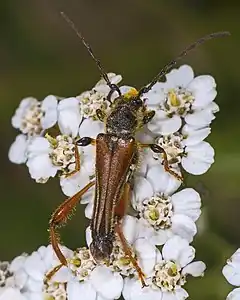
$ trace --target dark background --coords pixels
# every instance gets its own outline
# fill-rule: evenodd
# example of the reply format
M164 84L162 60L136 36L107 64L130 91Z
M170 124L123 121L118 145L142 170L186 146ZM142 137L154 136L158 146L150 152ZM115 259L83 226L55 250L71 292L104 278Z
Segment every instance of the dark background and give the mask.
M226 259L240 246L239 218L240 214L240 195L239 112L240 107L239 60L240 38L240 5L233 1L196 1L126 0L118 1L68 0L70 1L0 0L0 7L0 130L1 144L0 151L1 165L0 260L10 260L23 252L32 252L40 245L48 243L48 220L53 210L64 198L60 190L57 178L44 185L38 184L31 179L25 166L11 164L7 157L8 150L17 133L11 126L11 118L21 99L27 96L34 96L40 100L49 94L53 94L66 97L76 95L85 90L91 88L100 79L97 68L76 36L60 16L59 11L65 11L80 29L95 51L107 70L122 74L125 83L139 87L149 82L162 66L173 58L190 43L208 33L224 30L229 30L233 36L208 42L199 48L181 62L191 64L197 74L210 74L216 78L218 94L216 101L220 106L220 111L212 126L212 133L208 139L216 151L216 161L208 173L202 176L191 176L187 178L187 186L196 188L201 194L204 206L204 228L193 243L197 249L197 258L206 261L208 268L204 279L193 279L187 284L191 299L224 299L231 288L220 273ZM82 205L72 221L61 232L66 245L73 248L84 244L84 230L86 222Z

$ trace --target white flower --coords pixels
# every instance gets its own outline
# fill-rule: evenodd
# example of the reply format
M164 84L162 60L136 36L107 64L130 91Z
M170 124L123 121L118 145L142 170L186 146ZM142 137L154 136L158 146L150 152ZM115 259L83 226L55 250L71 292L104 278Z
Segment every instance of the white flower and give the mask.
M25 163L27 159L27 149L29 141L27 138L27 136L23 134L18 134L15 140L10 147L8 154L9 160L14 163L19 164Z
M216 88L216 84L214 78L208 75L203 75L195 77L192 69L190 66L184 65L177 69L173 69L170 73L166 75L166 82L162 83L162 82L156 84L149 93L148 93L143 96L147 98L147 106L156 110L156 114L152 121L148 124L148 128L154 133L167 135L178 131L181 127L184 119L187 124L199 127L208 126L215 117L214 113L218 111L218 106L213 101L217 95Z
M18 300L24 300L26 299L24 295L23 296L24 288L24 287L27 281L28 276L27 275L23 268L23 266L27 256L24 253L23 255L16 257L11 263L5 262L1 262L0 265L0 299L3 300L15 299Z
M223 271L222 269L223 274L229 283L235 286L239 287L239 288L234 289L227 297L227 300L236 300L240 299L240 250L239 248L231 257L227 262L227 265L224 266Z
M196 128L192 126L185 125L182 130L182 134L177 132L173 134L162 136L156 138L156 142L160 147L164 149L167 155L167 160L170 167L173 170L179 167L180 163L187 172L195 175L199 175L205 173L210 167L214 161L214 150L211 145L203 140L210 132L210 127L200 128ZM158 154L154 153L153 155L155 159L160 158L163 162L164 154Z
M190 242L193 240L193 236L197 233L197 229L195 223L199 217L201 212L200 208L201 206L201 200L199 194L193 189L187 188L170 196L166 194L157 192L153 192L151 196L141 193L144 189L146 192L149 188L149 184L148 181L140 179L141 185L141 190L134 189L135 193L132 203L133 207L139 212L139 224L140 228L139 233L139 237L148 237L153 244L162 245L170 238L174 235L178 235Z
M52 249L52 246L49 245L48 247L42 246L36 251L27 257L23 267L28 276L28 279L24 287L23 286L24 294L29 300L36 299L44 299L48 297L51 299L52 296L54 300L66 300L67 298L66 286L64 280L71 277L71 275L67 267L63 266L58 273L57 273L49 280L45 277L47 273L55 267L59 265L60 263ZM65 247L60 246L60 248L66 258L72 257L72 251Z
M31 97L23 99L20 104L16 111L14 116L12 118L12 126L20 130L23 134L27 134L29 136L33 136L38 135L44 130L50 128L56 124L57 118L57 98L53 95L48 96L41 102Z
M93 163L94 155L87 155L87 150L82 151L81 147L77 147L80 161L80 171L70 177L65 179L65 175L69 174L75 170L76 158L75 152L76 150L75 141L72 137L65 135L59 135L54 138L48 135L45 137L37 137L32 140L28 147L28 158L27 165L32 178L38 182L45 183L50 177L54 177L59 170L61 177L61 183L63 191L69 196L74 194L76 189L74 191L75 183L75 179L81 179L77 183L79 188L83 187L89 180L89 174L92 174L93 170Z
M97 297L105 299L116 299L120 297L123 286L123 280L120 274L112 271L105 266L97 266L93 260L89 250L85 248L80 248L75 251L73 256L68 259L68 266L71 271L73 276L66 278L65 282L67 282L67 292L68 300L74 300L84 295L84 299L89 300L95 300Z
M109 87L106 83L104 79L101 79L91 90L87 91L84 92L77 97L80 103L80 109L83 117L88 119L89 118L93 120L98 120L98 118L96 112L99 108L102 112L106 113L109 109L109 104L111 104L107 101L107 97L110 91ZM109 79L112 84L117 84L122 80L122 76L121 75L117 75L114 73L109 73L107 74ZM111 99L117 96L117 93L114 93L113 97Z
M147 278L148 288L142 288L138 280L127 278L124 281L123 297L127 300L133 300L137 299L146 300L182 300L188 298L188 293L182 287L186 282L187 276L188 274L195 277L202 276L205 269L205 265L202 261L196 262L192 262L195 255L195 249L189 245L187 241L177 236L173 236L163 247L162 254L158 251L156 257L156 262L152 270L145 274Z

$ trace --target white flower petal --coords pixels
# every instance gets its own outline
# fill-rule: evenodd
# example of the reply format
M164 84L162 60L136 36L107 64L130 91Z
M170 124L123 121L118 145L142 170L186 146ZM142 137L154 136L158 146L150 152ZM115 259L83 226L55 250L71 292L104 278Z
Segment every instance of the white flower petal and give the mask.
M111 270L104 266L97 266L92 272L90 276L91 283L96 291L102 296L108 299L116 299L120 297L123 287L123 279L121 275L120 274L111 272Z
M226 265L225 265L222 271L223 274L229 283L235 286L240 286L240 264L235 264L230 262Z
M151 240L155 233L154 229L145 219L141 218L138 221L138 227L137 225L138 231L137 237L140 238L145 238L149 239L149 241ZM154 243L152 244L156 244L158 243Z
M190 173L195 175L199 175L204 173L209 169L211 165L214 161L214 150L209 143L203 141L197 145L187 146L185 150L187 154L187 156L182 158L182 165L185 170Z
M194 78L188 86L188 89L192 91L194 95L199 93L203 93L208 94L206 93L216 89L216 83L213 77L209 75L202 75ZM204 98L198 97L195 100L194 105L199 107L201 106L202 107L208 104L211 100L212 102L215 97L210 100L209 102L209 98L208 97Z
M192 114L187 114L185 118L185 122L189 125L201 128L202 127L208 126L215 118L214 114L213 114L212 110L207 107L207 108L202 110L198 110L194 111Z
M181 252L189 247L188 241L178 236L173 236L175 237L170 238L163 247L162 252L163 258L166 260L172 260L178 262Z
M157 82L149 92L144 94L143 97L142 97L146 104L149 109L158 110L162 103L164 102L166 94L167 82Z
M37 181L41 182L45 182L49 177L54 177L56 174L58 170L58 167L54 166L51 161L48 155L49 154L43 154L31 158L27 161L27 165L29 169L29 174L30 172L31 177Z
M211 132L211 128L210 127L200 128L195 128L194 126L186 125L185 125L182 130L182 134L186 136L187 136L187 138L183 140L183 144L186 146L194 145L199 143L205 139Z
M72 281L73 275L70 269L66 266L63 266L52 276L51 281L54 282L69 282L71 279ZM51 271L50 269L49 271Z
M183 268L189 264L195 257L195 250L192 246L188 246L186 247L180 251L179 257L178 258L178 262L182 268Z
M22 268L24 264L27 257L24 253L23 255L18 256L12 260L11 264L10 265L10 269L9 267L10 272L16 272Z
M177 179L172 175L165 171L162 165L159 163L160 164L152 167L148 170L146 179L150 182L153 187L155 192L161 192L167 194L171 194L177 190L181 184L181 181Z
M25 289L28 291L35 293L39 293L42 292L43 288L43 276L41 280L37 280L33 279L30 275L30 278L29 276L26 284L24 288Z
M26 153L28 143L26 135L21 134L17 136L15 140L10 147L8 155L9 160L13 163L20 164L25 163L27 159L27 151Z
M180 287L181 288L176 289L172 292L163 292L163 296L161 300L182 300L187 299L189 295L188 294L185 289L184 289Z
M137 207L144 199L149 198L153 195L154 191L152 186L150 182L145 178L141 176L135 176L134 185L134 191L136 204L132 202L133 207L136 209Z
M82 197L80 201L81 204L87 204L91 202L93 202L94 196L95 185L89 189Z
M215 113L219 112L220 108L219 107L215 102L211 102L206 108L206 109L210 109L213 113Z
M93 120L89 118L90 119L84 119L79 129L79 136L82 137L86 137L96 138L96 137L99 133L104 132L104 123L99 121L93 121Z
M86 229L85 234L86 241L88 248L91 243L92 241L92 236L90 227L89 225Z
M43 137L36 137L32 139L28 146L28 157L32 157L41 154L49 153L50 149L50 145L47 139Z
M206 268L205 262L204 264L202 261L197 261L192 263L191 263L187 265L187 266L183 268L182 273L183 275L188 274L192 275L193 277L197 277L202 276Z
M43 293L41 292L25 292L24 295L25 296L27 300L43 300Z
M169 239L174 235L171 229L161 229L157 231L155 231L155 234L151 236L150 240L153 244L158 245L164 245L168 239Z
M162 299L160 300L177 300L177 299L174 292L166 291L164 291L162 297Z
M95 300L96 298L96 292L93 288L89 282L84 282L70 281L67 285L67 294L68 300L75 300L84 297L84 300Z
M227 300L240 300L240 288L235 288L234 290L229 293L226 299Z
M156 247L151 244L150 244L148 240L143 238L138 238L134 244L135 250L137 254L139 264L143 271L145 275L146 275L152 272L153 269L156 261Z
M60 185L63 192L66 196L72 196L74 195L87 185L89 182L89 177L87 172L82 168L80 168L82 169L78 172L68 177L61 177L60 180ZM93 192L93 189L90 190Z
M190 66L186 65L183 65L177 69L174 69L169 72L166 76L168 84L174 87L178 86L185 87L192 81L194 77L194 73L192 68Z
M0 290L0 300L26 300L26 298L22 295L18 289L10 287L7 288L2 291L2 294Z
M172 226L171 228L174 234L178 235L185 239L190 243L192 242L193 238L196 234L197 233L197 229L196 225L193 220L189 217L185 215L175 214L172 218Z
M132 279L128 278L125 278L124 283L123 293L122 293L125 300L161 300L162 293L160 289L157 289L155 290L150 287L146 287L142 288L140 281L133 278Z
M135 137L137 141L141 143L150 144L154 143L154 137L151 132L147 127L148 126L145 126L138 131L137 132Z
M186 188L172 195L171 201L172 201L174 208L174 212L177 214L181 214L185 215L189 217L194 221L196 221L199 217L201 213L201 200L200 196L194 189L190 188Z
M26 270L20 269L22 270L17 271L14 275L15 286L19 288L20 290L24 287L26 283L28 278L28 274L24 271Z
M212 89L208 91L200 90L194 92L194 101L192 107L193 109L201 107L204 107L208 105L215 99L217 95L217 91L214 89Z
M78 133L80 123L82 118L80 113L79 102L77 98L71 97L73 98L70 98L64 99L59 102L58 109L58 123L61 133L64 134L69 135L73 137L76 137Z
M153 132L155 134L161 134L166 135L171 134L178 131L182 124L182 122L181 118L177 115L175 115L170 118L168 117L164 111L160 110L156 111L155 115L151 122L150 121L147 125L149 130Z
M43 100L42 105L41 107L44 113L44 115L41 120L41 125L43 129L45 129L50 128L56 124L57 120L57 106L58 102L56 96L50 95Z
M93 202L90 202L90 204L89 202L85 208L85 217L89 219L92 219L93 211Z
M38 252L34 251L31 255L27 257L25 262L24 264L24 268L28 275L32 277L35 280L39 281L43 281L44 274L46 270L46 268Z
M159 163L159 161L153 158L153 152L151 149L147 148L146 149L142 149L141 153L140 151L139 167L136 171L136 174L145 177L147 172L150 167L154 165L158 165Z
M138 231L138 222L137 218L134 217L129 215L125 215L124 220L123 218L122 228L124 235L124 236L130 245L131 244L136 240L136 238Z

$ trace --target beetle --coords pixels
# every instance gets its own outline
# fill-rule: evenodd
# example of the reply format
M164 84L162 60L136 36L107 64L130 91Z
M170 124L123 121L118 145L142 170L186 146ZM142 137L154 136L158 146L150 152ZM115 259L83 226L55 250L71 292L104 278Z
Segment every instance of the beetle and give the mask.
M156 144L143 144L136 141L135 137L138 130L151 121L155 114L154 110L148 110L142 97L146 93L181 59L191 51L201 44L208 40L218 37L229 35L229 32L219 32L208 35L198 40L189 46L175 59L166 65L153 79L148 85L143 87L137 92L129 96L123 95L117 85L111 83L103 67L82 35L76 28L73 22L63 13L61 13L63 17L72 28L81 40L94 60L103 78L110 89L107 99L110 104L110 111L106 114L98 108L97 112L97 116L105 125L105 133L101 133L94 139L87 137L81 137L76 143L75 153L76 159L76 169L69 176L76 172L80 169L78 149L77 146L85 147L91 144L96 147L95 175L95 180L88 183L84 188L61 204L52 215L50 222L50 239L53 248L62 265L67 265L67 261L60 249L58 243L58 237L56 231L57 227L64 223L69 215L78 203L80 198L95 184L95 194L94 199L93 214L90 225L92 236L92 241L90 245L90 251L93 258L97 263L104 263L108 265L113 248L113 245L117 235L121 242L124 252L130 259L137 272L143 286L145 286L144 275L123 234L121 224L127 208L129 199L130 188L134 173L139 160L139 152L141 148L149 148L154 152L163 154L163 165L166 171L181 181L182 177L173 171L168 164L167 156L163 148ZM114 92L119 93L112 103L111 97ZM55 273L59 267L57 267L51 274Z

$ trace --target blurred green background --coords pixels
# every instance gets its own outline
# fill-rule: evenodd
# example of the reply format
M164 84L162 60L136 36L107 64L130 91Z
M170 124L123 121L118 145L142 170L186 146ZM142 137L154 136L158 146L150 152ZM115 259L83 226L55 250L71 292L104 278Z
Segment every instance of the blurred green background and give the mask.
M197 74L212 74L218 83L218 95L216 100L221 110L212 126L212 133L208 139L216 150L216 162L205 176L188 176L186 185L196 188L201 194L203 198L205 230L195 239L194 244L197 248L197 258L207 262L208 269L204 279L191 279L187 286L191 299L224 299L231 287L221 275L221 269L227 259L240 245L239 219L240 215L240 157L239 150L240 142L239 117L240 101L239 66L240 32L240 4L234 1L187 0L183 1L139 0L105 1L83 0L56 1L18 0L0 0L0 92L1 106L0 113L1 155L0 260L9 260L23 252L31 252L40 245L49 243L47 230L49 217L54 209L64 198L60 190L57 180L51 180L45 185L37 184L31 179L25 166L11 164L7 157L8 149L18 132L11 127L11 118L21 99L27 96L34 96L40 100L49 94L64 96L73 96L93 86L100 77L97 68L78 39L58 13L63 10L68 14L90 43L107 70L122 74L125 83L139 87L149 82L162 66L173 58L190 43L208 33L223 30L229 30L233 36L206 43L182 61L191 65ZM62 231L62 238L69 247L77 247L84 244L84 227L87 223L82 205L76 215Z

